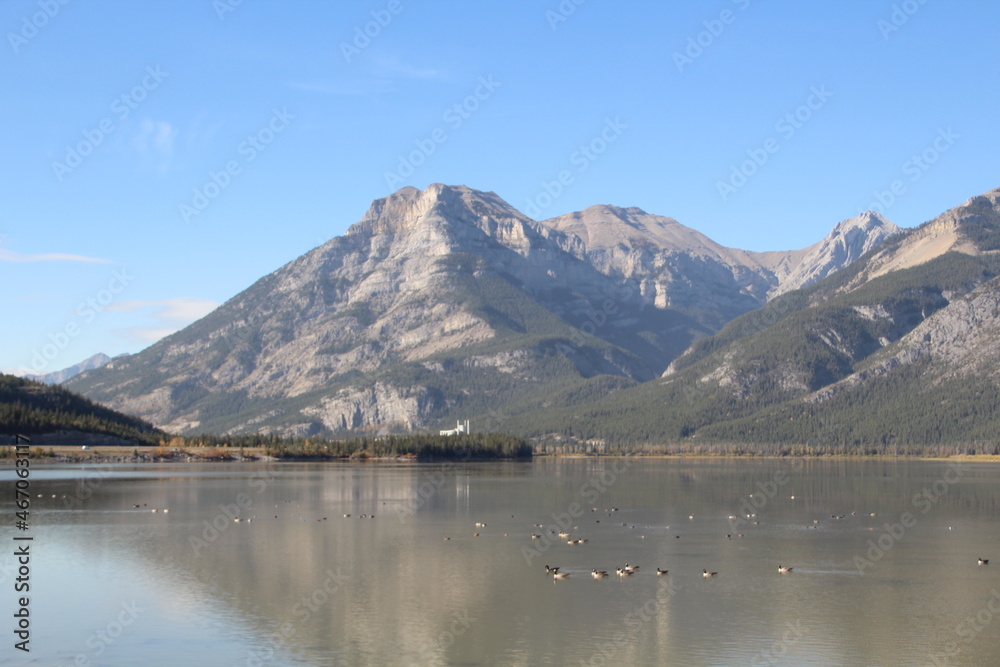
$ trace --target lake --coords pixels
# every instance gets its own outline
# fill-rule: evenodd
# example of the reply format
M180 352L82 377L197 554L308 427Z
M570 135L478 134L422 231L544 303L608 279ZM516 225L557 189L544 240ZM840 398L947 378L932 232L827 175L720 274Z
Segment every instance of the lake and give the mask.
M460 463L186 464L31 467L31 653L16 652L10 620L1 659L7 664L74 665L676 665L687 666L762 665L1000 665L1000 464L899 460L782 460L655 458L539 458L532 462ZM13 541L0 559L4 609L15 611ZM0 478L0 504L14 524L14 475L8 468ZM627 562L640 568L624 578L614 571ZM547 564L570 576L559 580L546 573ZM595 567L611 576L596 581L590 574Z

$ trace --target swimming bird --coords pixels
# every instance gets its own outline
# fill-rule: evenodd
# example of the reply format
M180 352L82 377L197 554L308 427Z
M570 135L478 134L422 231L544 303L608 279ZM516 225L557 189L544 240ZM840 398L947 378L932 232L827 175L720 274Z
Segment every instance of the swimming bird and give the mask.
M789 573L793 571L792 567L783 566L779 564L778 569L778 573L781 574Z
M545 565L545 569L547 573L552 574L553 574L558 572L560 568L558 567L551 567L547 565Z
M599 571L595 569L591 572L593 579L602 579L608 576L608 571Z
M661 569L657 567L657 575L660 576L666 575L668 574L668 570L661 570Z
M719 573L717 572L710 572L704 569L703 570L703 577L707 579L715 576Z
M978 564L981 565L986 565L990 562L989 561L988 559L984 559L980 557L978 560Z
M627 562L626 562L624 568L627 571L631 574L641 568L638 565L632 566Z
M553 575L554 579L564 579L570 577L569 573L561 572L554 572Z
M634 571L627 570L619 566L616 570L618 576L623 578L632 575Z

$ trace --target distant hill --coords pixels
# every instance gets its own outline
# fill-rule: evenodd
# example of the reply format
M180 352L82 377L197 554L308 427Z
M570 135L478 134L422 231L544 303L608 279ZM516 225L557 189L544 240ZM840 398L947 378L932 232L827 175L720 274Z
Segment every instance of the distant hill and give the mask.
M41 375L27 375L26 378L46 384L60 384L84 371L102 367L110 361L111 357L103 353L98 353L79 363L61 370Z
M6 374L0 374L0 435L47 436L46 441L51 443L55 436L70 443L99 442L103 444L157 444L167 435L144 420L114 411L58 386L52 386Z
M262 278L199 321L140 352L70 379L66 386L115 409L136 414L175 433L274 433L291 437L331 436L347 432L408 432L446 428L457 419L473 419L473 431L506 429L508 418L538 410L580 405L658 377L692 344L719 331L734 318L756 310L780 293L829 276L900 232L893 224L871 214L840 223L826 239L802 250L755 253L726 248L674 220L632 208L600 206L546 221L533 221L493 193L435 183L422 191L408 187L373 203L363 218L346 232Z

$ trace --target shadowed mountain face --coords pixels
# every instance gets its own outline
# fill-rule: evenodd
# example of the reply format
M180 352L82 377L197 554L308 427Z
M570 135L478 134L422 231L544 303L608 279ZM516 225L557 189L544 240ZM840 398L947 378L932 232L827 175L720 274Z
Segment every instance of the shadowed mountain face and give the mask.
M493 193L435 184L422 191L408 187L373 203L363 218L346 232L264 277L202 319L135 355L119 358L70 380L67 387L176 432L272 432L300 436L351 430L405 430L437 427L458 418L476 418L476 429L495 428L513 415L580 404L657 377L696 340L711 336L732 320L767 303L775 295L822 279L899 232L895 226L870 213L839 224L827 239L800 251L756 253L726 248L673 220L630 208L599 206L543 222L532 221Z

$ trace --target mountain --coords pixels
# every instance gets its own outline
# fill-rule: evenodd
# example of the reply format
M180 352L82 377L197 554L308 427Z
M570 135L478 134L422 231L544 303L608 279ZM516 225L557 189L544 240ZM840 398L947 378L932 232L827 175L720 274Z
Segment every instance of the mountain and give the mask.
M98 353L79 363L58 371L52 372L42 375L27 375L26 378L46 384L60 384L84 371L102 367L112 359L104 353Z
M861 247L876 245L897 231L890 223L875 218L831 232L837 236L802 251L758 254L725 248L675 221L631 208L604 206L538 223L490 192L435 184L422 191L408 187L377 201L348 231L264 277L202 319L141 352L72 378L66 385L111 407L139 415L172 432L276 433L301 437L349 430L398 431L445 427L455 419L476 418L478 430L505 423L510 415L582 404L612 392L657 378L695 341L713 335L732 319L759 308L784 286L831 272ZM815 258L811 269L801 269L807 258Z
M116 412L62 388L11 375L0 374L0 441L8 445L15 435L25 435L31 438L33 445L79 444L119 445L134 444L157 445L166 434L140 419Z
M536 436L577 437L619 442L713 442L778 443L840 451L896 451L892 448L963 443L976 452L995 450L1000 414L1000 188L973 198L915 229L898 234L870 250L849 267L806 288L782 294L758 310L737 317L715 335L698 341L671 363L660 379L624 390L596 401L559 410L520 414L512 428Z
M902 230L876 213L867 212L837 224L827 237L810 247L791 251L755 252L724 247L673 219L649 214L637 208L594 206L583 211L545 220L543 224L582 240L583 252L579 255L606 275L636 282L644 297L658 308L671 308L710 322L718 328L734 317L764 304L773 296L809 285L852 263L866 252Z
M853 263L869 251L879 246L887 239L900 233L901 229L875 212L868 211L838 223L827 237L820 242L800 252L802 258L795 258L787 255L773 268L779 283L772 296L812 285L840 269Z

